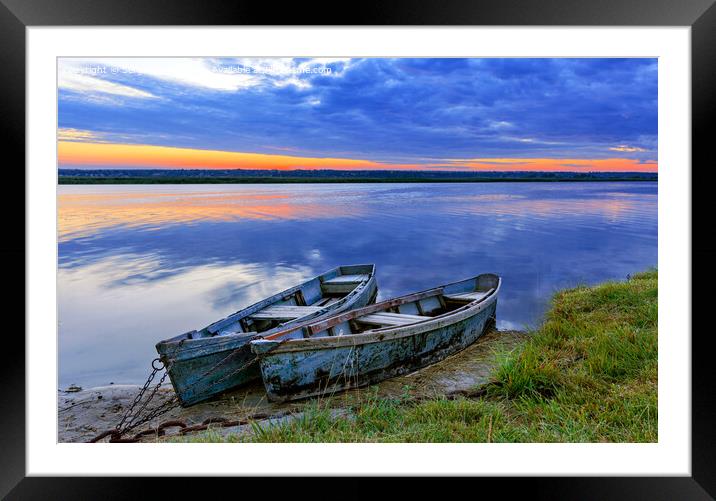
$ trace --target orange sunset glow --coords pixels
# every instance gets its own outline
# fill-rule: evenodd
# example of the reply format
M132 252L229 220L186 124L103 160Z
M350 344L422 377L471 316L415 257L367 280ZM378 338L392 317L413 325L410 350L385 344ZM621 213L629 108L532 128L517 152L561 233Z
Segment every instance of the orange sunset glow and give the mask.
M449 170L484 171L553 171L562 172L585 171L622 172L657 172L657 163L653 161L642 161L626 158L581 159L529 158L488 158L435 160L425 163L391 163L352 158L306 157L299 156L185 148L131 144L58 141L58 161L60 165L86 166L112 168L218 169L252 169L261 170L324 169L347 170Z

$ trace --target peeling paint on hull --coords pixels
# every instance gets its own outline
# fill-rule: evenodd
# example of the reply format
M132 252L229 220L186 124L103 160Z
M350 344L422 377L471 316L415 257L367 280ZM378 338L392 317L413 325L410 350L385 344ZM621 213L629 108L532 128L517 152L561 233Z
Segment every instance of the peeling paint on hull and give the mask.
M162 362L169 367L170 379L181 405L186 406L198 403L226 390L246 384L261 376L255 354L251 353L250 342L260 336L257 332L231 335L210 337L187 341L170 340L159 343L157 347ZM324 314L314 317L309 321L315 321L343 311L362 307L373 303L377 296L377 282L372 272L370 278L343 302L339 303ZM246 309L257 309L264 306L268 299ZM309 320L285 323L283 327L290 325L301 325ZM272 331L261 333L266 334Z
M486 331L495 318L497 295L496 291L487 301L444 318L386 331L382 333L358 334L312 340L306 339L299 342L275 346L263 353L260 360L261 372L269 399L278 402L322 395L330 395L336 392L371 384L416 370L439 361L470 346Z
M206 399L215 394L228 389L245 384L261 376L257 363L249 363L255 358L250 350L249 341L252 337L247 337L243 341L243 345L236 348L216 352L205 356L184 360L175 361L170 372L171 381L182 406L188 406Z

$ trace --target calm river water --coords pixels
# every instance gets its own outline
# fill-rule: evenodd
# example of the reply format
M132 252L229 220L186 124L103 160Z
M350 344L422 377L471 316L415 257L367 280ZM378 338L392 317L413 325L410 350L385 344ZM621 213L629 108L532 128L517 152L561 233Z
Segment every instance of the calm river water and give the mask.
M555 289L616 279L657 264L657 183L603 183L358 184L60 186L58 232L59 384L62 389L72 383L86 387L114 383L142 383L147 376L156 341L205 325L273 293L293 285L340 264L375 263L381 299L431 287L484 272L496 272L504 277L497 313L499 328L520 328L538 324Z

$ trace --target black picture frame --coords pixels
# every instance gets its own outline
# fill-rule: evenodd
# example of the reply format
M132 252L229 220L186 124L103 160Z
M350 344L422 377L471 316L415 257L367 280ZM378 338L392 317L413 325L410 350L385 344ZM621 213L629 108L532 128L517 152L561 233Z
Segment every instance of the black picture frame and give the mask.
M637 26L691 26L692 56L692 164L700 167L692 169L692 229L698 228L697 219L708 217L707 198L696 195L708 189L704 171L715 166L707 122L713 117L716 85L716 0L496 0L488 1L448 0L419 2L364 0L353 5L286 3L279 6L265 2L238 1L230 4L219 0L146 2L99 0L0 0L0 77L3 91L0 103L0 131L5 142L6 158L14 158L15 167L25 158L25 28L34 26L139 25L372 25ZM18 263L25 261L25 220L13 216L24 203L24 191L13 188L25 180L21 170L6 168L5 175L17 197L0 198L9 235L0 242L0 251L7 264L4 274L21 287L8 287L4 302L6 319L21 318L17 329L8 329L4 338L0 371L6 391L0 413L0 495L14 499L55 498L118 498L144 496L158 487L166 498L172 490L185 491L190 481L183 479L159 483L119 478L42 478L25 476L25 343L16 333L24 329L24 320L18 313L25 310L25 272ZM657 478L575 478L485 479L480 482L494 483L499 489L522 490L532 498L619 499L709 499L716 495L716 427L714 379L710 369L709 329L697 330L697 319L703 320L713 294L697 294L695 287L691 292L693 317L692 326L684 325L685 334L692 328L692 477ZM692 231L692 269L700 270L697 283L714 283L711 262L716 255L716 240L710 224L700 232ZM348 479L335 492L356 496L371 491L358 479ZM289 492L302 491L322 497L309 482L293 482ZM272 497L283 495L271 484ZM693 181L698 169L699 183ZM411 484L423 490L420 482Z

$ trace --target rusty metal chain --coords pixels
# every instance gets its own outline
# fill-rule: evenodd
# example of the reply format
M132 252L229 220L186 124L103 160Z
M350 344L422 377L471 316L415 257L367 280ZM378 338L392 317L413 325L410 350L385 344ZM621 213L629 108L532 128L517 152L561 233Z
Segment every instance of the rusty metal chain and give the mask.
M138 414L133 414L133 410L143 397L156 375L165 366L157 367L155 364L158 360L161 364L160 358L155 358L151 364L153 369L143 386L136 396L131 405L127 409L119 422L115 428L117 434L120 435L130 429L132 422ZM159 387L163 382L168 372L167 370L164 375L155 387L149 397L141 408L140 411L144 409L148 403L153 398ZM128 421L127 426L123 428L124 424Z
M122 439L128 432L166 413L178 405L179 401L176 395L170 398L141 417L147 406L151 402L168 375L172 364L164 366L160 358L155 358L151 364L153 369L143 386L115 428L104 432L91 439L90 442L96 442L108 436L110 437L110 442L137 442L139 436L150 433L151 429L141 432L131 439ZM208 385L204 389L209 389L244 370L257 362L259 357L255 356L245 364ZM194 381L188 388L196 385L238 353L238 349L233 351L225 357ZM157 373L162 369L166 370L138 410L134 413L134 408L141 402ZM269 350L270 352L288 340L282 340ZM177 420L176 425L192 429L196 427L189 427ZM159 432L161 427L167 427L172 421L161 425L155 431ZM184 340L182 340L174 351L176 353ZM162 363L162 366L157 367L156 362ZM205 426L209 423L201 423Z
M135 428L154 419L159 416L164 414L179 404L178 398L174 396L158 406L140 419L137 419L144 411L149 403L152 399L168 374L168 367L167 370L144 403L134 415L125 428L121 430L117 428L119 434L125 434ZM254 358L230 373L215 381L206 387L206 389L211 388L232 376L244 370L257 361L258 357ZM207 371L193 383L186 388L192 387L214 372L217 368L223 364L236 354L235 350ZM144 388L136 400L135 403L146 390ZM130 412L135 405L134 403L128 412ZM151 375L148 381L154 378ZM154 369L154 360L152 365Z
M178 420L172 420L166 421L160 424L155 428L148 428L136 433L132 438L118 439L112 439L111 442L118 442L135 443L141 441L142 437L150 435L176 437L181 437L193 432L208 430L210 426L222 428L234 427L249 424L255 421L267 418L278 418L293 414L292 410L286 410L274 414L260 413L256 413L249 415L244 418L233 420L223 417L211 417L207 418L199 424L189 426L184 421ZM169 428L179 428L179 432L168 435L164 431ZM106 437L110 432L107 432L99 437L99 439Z
M149 403L154 397L165 380L172 365L165 367L160 358L156 358L151 361L152 370L145 383L123 415L119 423L112 429L104 432L90 440L90 442L96 442L109 435L112 442L123 441L121 437L129 431L169 411L179 403L175 396L171 398L153 410L143 418L138 419ZM156 375L156 374L164 368L164 373L147 398L137 412L133 412L135 408L143 398ZM175 355L185 341L183 338L177 345L172 355ZM161 366L157 366L157 362L161 364Z
M123 429L116 428L119 434L124 434L133 429L159 416L164 414L173 408L178 404L178 399L174 396L148 412L144 417L140 417L163 383L168 374L167 370L137 412L133 414L129 421Z

